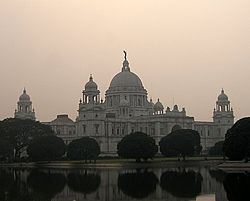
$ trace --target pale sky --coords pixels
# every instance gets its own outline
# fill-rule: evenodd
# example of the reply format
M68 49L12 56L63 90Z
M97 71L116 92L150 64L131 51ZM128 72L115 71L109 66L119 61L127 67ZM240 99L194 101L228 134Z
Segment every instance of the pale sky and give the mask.
M127 50L131 71L139 76L148 92L148 98L152 97L155 103L158 97L165 107L178 104L180 108L185 107L188 115L195 117L195 120L211 120L216 100L222 87L228 96L234 109L236 119L250 115L250 0L98 0L0 0L0 119L12 117L19 97L25 87L32 100L37 119L41 121L51 121L59 114L67 113L74 121L77 114L79 100L82 96L82 91L91 73L98 85L103 98L113 76L121 70L123 58L122 50Z

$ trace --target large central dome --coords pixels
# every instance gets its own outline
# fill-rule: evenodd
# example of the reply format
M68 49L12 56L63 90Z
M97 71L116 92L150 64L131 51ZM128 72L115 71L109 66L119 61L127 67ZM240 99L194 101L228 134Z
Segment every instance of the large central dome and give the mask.
M138 91L143 90L145 90L143 86L142 82L138 76L134 73L130 71L129 63L126 58L126 55L123 64L122 71L115 75L112 80L109 87L109 90L116 90L120 91L121 90L125 91L130 90L128 91L134 90Z
M110 90L111 88L122 87L130 87L143 88L143 87L142 83L140 79L136 74L129 71L122 71L114 76L112 80L110 86Z

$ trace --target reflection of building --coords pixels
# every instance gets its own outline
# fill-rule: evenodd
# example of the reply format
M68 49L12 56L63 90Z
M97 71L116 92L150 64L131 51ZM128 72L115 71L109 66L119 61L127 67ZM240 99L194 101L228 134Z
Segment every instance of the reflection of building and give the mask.
M15 111L14 116L15 118L26 119L30 119L35 120L35 113L33 108L32 107L32 103L29 96L26 92L26 88L25 90L24 88L23 93L19 98L19 101L17 103L17 109Z
M136 74L132 72L125 53L125 58L123 62L121 71L114 76L105 94L105 100L100 99L100 92L96 83L91 75L83 90L83 95L79 103L78 115L75 122L64 116L58 116L57 119L49 123L58 136L62 137L66 143L74 139L85 136L89 136L97 140L101 148L102 153L107 154L111 154L116 153L117 143L126 135L135 131L142 131L154 137L157 143L164 136L171 132L172 128L181 128L196 129L200 134L203 151L214 145L215 142L223 140L226 132L234 123L234 117L232 109L230 107L230 102L223 89L216 103L213 116L213 122L207 122L195 121L193 117L187 116L185 108L179 109L176 104L171 110L168 106L164 111L164 107L159 99L154 103L148 100L147 91L144 87L141 80Z
M118 185L119 176L128 173L137 173L138 169L115 168L93 169L95 168L87 169L55 169L21 169L0 169L1 178L9 178L7 179L1 179L0 184L3 188L4 191L0 191L0 196L2 195L6 200L13 195L13 189L14 191L14 195L23 200L41 200L41 198L48 198L48 200L57 201L89 200L96 201L104 201L119 200L124 201L135 200L137 191L143 192L148 190L150 192L140 200L150 200L161 201L165 200L178 201L186 201L195 200L196 195L215 194L215 201L227 201L226 196L226 192L223 185L223 181L217 180L211 176L209 168L201 167L198 165L195 167L183 167L153 168L152 170L148 169L146 172L150 173L150 175L144 174L147 189L141 188L139 186L128 191ZM179 188L175 184L173 189L170 181L167 189L163 189L161 181L162 175L167 172L174 172L172 181L175 181L181 185L185 189ZM194 178L189 176L186 179L179 176L184 172L191 172L189 171L199 174L203 179L194 185ZM139 184L138 180L135 176L134 180L125 180L123 186L128 186L132 183ZM156 185L152 185L151 175L153 174L157 180ZM81 180L82 175L89 175L86 180ZM70 175L71 173L75 174L74 181ZM50 182L59 184L52 186ZM49 191L47 185L51 185ZM187 194L183 195L184 189ZM229 193L234 193L239 191L231 192ZM176 164L171 165L176 166Z
M119 174L123 174L129 172L136 172L136 170L130 169L104 169L100 170L95 171L100 174L101 182L99 188L93 192L85 195L81 193L72 191L72 189L68 188L67 184L64 189L61 193L57 194L53 201L61 201L84 200L99 200L104 201L117 200L126 201L133 200L137 199L131 195L127 195L123 190L118 187L118 180ZM194 168L190 167L185 169L186 171L190 170L195 172L200 173L203 179L201 185L201 190L200 195L209 194L214 193L216 201L227 201L226 194L222 183L219 182L212 178L209 173L209 169L205 168ZM153 193L150 194L146 197L139 200L150 200L161 201L165 200L178 201L185 201L196 200L196 197L191 198L177 197L166 191L161 188L160 184L160 180L163 173L170 170L173 171L180 172L180 169L176 168L167 168L163 169L153 169L152 173L153 172L159 181ZM176 189L176 192L181 191L181 189ZM190 183L187 181L186 186ZM186 189L190 189L188 185ZM93 169L91 172L95 172ZM135 180L130 182L136 182ZM178 182L182 182L181 180Z

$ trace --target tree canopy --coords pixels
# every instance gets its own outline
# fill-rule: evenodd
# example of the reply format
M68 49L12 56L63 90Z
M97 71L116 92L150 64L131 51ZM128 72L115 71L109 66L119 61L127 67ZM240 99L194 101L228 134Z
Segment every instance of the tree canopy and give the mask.
M166 136L161 139L159 144L161 153L165 156L177 156L181 155L184 160L186 156L191 156L195 154L199 154L202 148L200 144L200 136L198 132L194 130L188 129L177 129L179 130L175 130Z
M22 149L28 145L31 141L33 139L39 136L49 135L53 135L54 134L50 126L42 124L40 122L27 119L24 120L16 118L10 118L3 120L0 124L0 139L7 140L15 149L15 157L20 157L20 153Z
M220 141L216 143L215 144L214 146L210 148L209 153L209 155L216 156L222 156L223 154L223 147L224 141Z
M74 140L68 145L67 156L69 159L74 160L86 160L84 161L91 160L96 160L98 156L100 153L100 147L96 140L92 138L88 137L82 137L84 138Z
M7 158L11 158L13 155L13 146L6 140L4 140L0 139L0 160L6 160Z
M126 136L118 143L117 147L118 151L118 155L121 157L131 159L136 159L136 161L140 161L142 159L146 161L146 160L151 159L154 157L158 150L158 146L156 144L154 139L150 136L144 133L140 132L136 132L130 134Z
M223 146L223 150L226 156L231 160L241 160L245 158L249 158L250 156L250 117L246 117L248 118L243 118L237 121L227 132L225 136L225 141Z
M34 139L30 144L27 149L27 153L31 159L35 161L48 160L55 160L60 158L65 154L66 148L66 147L62 139L58 137L54 136L42 136Z

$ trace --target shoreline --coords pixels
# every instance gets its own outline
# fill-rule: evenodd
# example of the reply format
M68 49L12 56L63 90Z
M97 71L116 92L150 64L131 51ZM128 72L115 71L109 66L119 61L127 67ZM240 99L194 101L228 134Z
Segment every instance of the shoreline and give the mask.
M202 165L205 166L217 167L224 162L221 160L201 160L193 161L195 160L179 161L154 161L137 163L132 161L114 162L116 161L101 161L101 160L96 163L84 163L81 161L55 161L47 162L49 161L34 163L35 162L25 163L12 163L0 164L0 168L11 168L16 169L23 168L27 169L40 168L63 169L74 169L81 168L85 169L92 168L98 168L102 169L107 168L157 168L162 168L167 167L165 168L184 167L193 167Z

